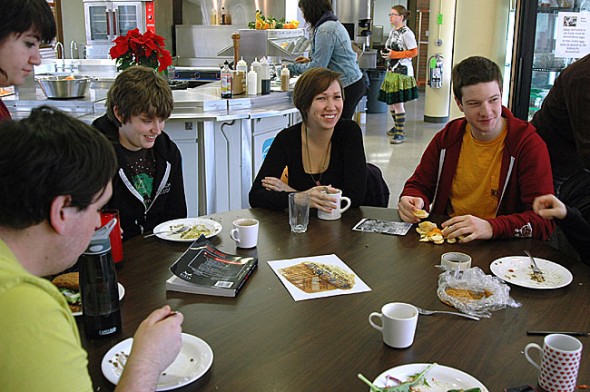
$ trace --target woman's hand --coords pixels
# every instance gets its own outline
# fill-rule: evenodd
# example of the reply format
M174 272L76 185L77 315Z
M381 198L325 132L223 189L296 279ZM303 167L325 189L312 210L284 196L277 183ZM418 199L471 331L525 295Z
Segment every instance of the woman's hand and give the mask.
M559 200L558 198L551 194L547 194L542 196L536 197L533 203L532 207L534 212L540 216L546 219L564 219L567 215L567 209L564 203Z
M297 63L307 63L311 61L312 60L306 57L300 56L293 60Z
M296 190L291 187L287 184L286 184L278 178L274 177L266 177L262 179L262 185L265 189L269 191L286 192L296 192Z
M386 48L382 50L381 50L380 54L383 59L388 60L390 59L390 54L391 50L387 48Z
M338 189L334 188L331 186L316 186L305 191L310 197L310 207L329 213L336 208L336 199L330 196L330 193L337 193Z

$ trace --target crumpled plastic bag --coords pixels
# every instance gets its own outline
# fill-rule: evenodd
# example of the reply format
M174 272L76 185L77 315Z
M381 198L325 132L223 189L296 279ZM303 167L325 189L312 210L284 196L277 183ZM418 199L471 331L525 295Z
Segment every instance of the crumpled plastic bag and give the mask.
M510 287L495 276L486 275L481 268L477 267L470 268L462 272L457 270L451 270L444 267L439 267L446 271L439 275L437 294L440 300L444 303L450 305L463 312L474 316L490 318L492 311L503 309L507 306L516 308L522 305L509 296ZM481 298L475 299L468 296L464 297L450 295L447 291L448 288L457 289L469 290L469 294Z

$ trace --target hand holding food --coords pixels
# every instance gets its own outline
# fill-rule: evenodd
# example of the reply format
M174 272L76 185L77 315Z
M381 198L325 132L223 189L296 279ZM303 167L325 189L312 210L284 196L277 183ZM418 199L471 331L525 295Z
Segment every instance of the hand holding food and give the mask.
M423 209L425 204L424 200L418 197L406 196L402 196L398 203L398 210L400 217L404 222L409 223L417 223L421 220L414 214L414 211Z

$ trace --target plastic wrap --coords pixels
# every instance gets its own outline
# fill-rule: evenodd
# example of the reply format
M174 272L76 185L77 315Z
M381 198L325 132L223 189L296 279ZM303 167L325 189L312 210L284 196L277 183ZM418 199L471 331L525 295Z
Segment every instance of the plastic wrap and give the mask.
M522 305L509 296L510 287L495 276L487 275L478 267L473 267L462 272L458 271L448 270L440 274L438 284L437 295L442 302L451 306L465 313L476 316L490 318L492 311L502 309L508 306L518 308Z

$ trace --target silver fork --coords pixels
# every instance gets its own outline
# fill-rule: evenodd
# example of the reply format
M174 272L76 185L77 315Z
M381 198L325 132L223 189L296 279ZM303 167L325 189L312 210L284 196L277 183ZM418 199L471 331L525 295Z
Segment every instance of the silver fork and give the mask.
M528 250L524 250L524 253L530 258L532 265L533 273L537 275L542 275L543 273L538 267L534 258Z
M416 308L421 315L430 315L438 313L445 314L450 314L467 318L474 320L480 320L480 318L479 317L463 313L447 311L429 310L422 309L418 307L416 307Z
M148 238L159 234L179 234L187 231L191 228L187 225L183 225L180 227L172 230L168 230L152 233L144 236L144 238Z

